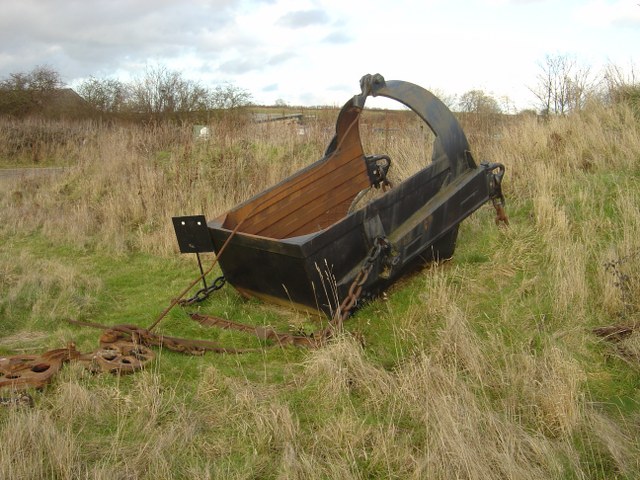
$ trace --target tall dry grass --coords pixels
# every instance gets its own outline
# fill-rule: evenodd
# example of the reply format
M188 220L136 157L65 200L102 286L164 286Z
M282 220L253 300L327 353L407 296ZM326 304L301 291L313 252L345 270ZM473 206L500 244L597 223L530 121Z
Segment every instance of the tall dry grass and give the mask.
M320 157L333 134L329 125L312 122L304 135L298 135L296 127L273 124L256 125L236 119L231 123L222 121L211 126L212 136L208 139L195 139L190 125L120 126L90 124L79 129L88 133L77 146L74 157L78 159L63 175L34 177L16 186L3 186L7 190L2 199L4 227L11 231L40 231L48 236L118 252L133 250L167 253L175 250L170 217L176 215L203 213L212 218ZM12 121L9 128L0 129L0 143L7 141L18 127ZM68 158L55 156L56 163Z
M321 157L334 133L334 118L319 114L308 121L302 134L296 126L276 123L254 124L243 118L222 119L210 125L211 135L208 139L195 139L191 125L166 124L146 126L134 124L124 126L98 123L63 124L69 135L52 134L47 150L47 164L70 165L63 175L33 177L16 186L0 184L5 190L2 203L9 231L40 231L48 236L118 252L133 250L165 254L176 252L170 216L199 213L213 218ZM367 153L389 153L392 159L391 180L398 182L424 167L429 162L433 134L406 111L399 114L374 112L365 114L362 124L363 141ZM40 132L48 128L55 132L62 128L57 124L28 121L24 124L4 119L0 124L0 143L9 142L19 130L22 137L34 136L36 140L21 141L21 158L30 156L30 144L40 145L47 137ZM19 165L32 166L38 163L20 161Z

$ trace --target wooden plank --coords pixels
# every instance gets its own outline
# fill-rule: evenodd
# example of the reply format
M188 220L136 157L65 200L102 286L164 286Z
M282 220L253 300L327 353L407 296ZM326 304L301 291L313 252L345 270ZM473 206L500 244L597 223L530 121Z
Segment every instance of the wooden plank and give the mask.
M363 155L358 126L360 109L347 112L343 118L339 118L337 129L340 147L327 160L320 163L291 177L275 187L249 202L228 213L224 224L224 228L233 228L242 219L248 216L243 227L243 231L251 227L252 221L251 217L260 216L263 211L283 200L297 191L302 190L322 177L329 171L335 170L352 161L357 157ZM363 163L362 168L366 173L366 168Z
M350 148L344 148L337 152L326 161L318 164L314 167L304 171L299 174L292 177L276 187L253 199L250 203L246 204L234 211L230 212L225 223L225 228L233 228L235 224L246 216L250 216L245 221L243 228L244 232L251 224L250 217L258 215L264 210L284 200L291 195L298 191L303 191L311 184L334 171L351 162L357 159L363 155L361 147L359 144L355 145L350 145ZM363 170L366 171L365 163L361 161Z
M361 155L356 155L347 162L343 160L348 157L344 156L336 159L340 161L323 163L305 176L304 181L292 182L292 184L284 183L276 189L271 191L269 195L257 197L251 203L244 205L242 211L236 211L237 218L226 217L225 228L231 228L242 215L248 215L244 223L242 230L248 233L255 233L254 224L265 218L269 219L269 212L278 211L291 204L301 203L310 203L316 191L324 189L333 182L341 181L346 175L350 178L361 175L367 178L366 167ZM283 216L290 212L282 212ZM302 201L302 197L308 200ZM354 152L349 152L352 156Z
M281 215L279 220L272 223L257 234L274 238L285 238L314 232L327 227L336 221L335 216L338 211L340 217L346 214L353 198L364 188L369 186L368 175L344 176L342 183L333 186L324 182L320 185L311 202L291 205L287 210L286 215Z
M332 203L324 204L328 199L319 200L327 190L339 188L351 190L353 197L361 190L369 185L369 181L364 162L362 158L355 158L353 162L342 167L322 177L318 177L315 182L303 189L293 192L279 202L263 210L258 214L249 219L249 225L245 222L244 229L250 228L252 233L269 236L266 232L270 225L276 224L284 218L294 215L298 211L306 208L320 201L325 210L333 207ZM309 213L305 212L305 217L307 222ZM364 182L365 187L361 187Z
M287 228L283 225L278 233L283 238L303 235L319 231L328 227L346 216L348 210L355 195L351 192L339 192L335 197L341 201L337 202L329 209L322 209L322 202L317 202L310 216L300 216L297 222L289 224Z

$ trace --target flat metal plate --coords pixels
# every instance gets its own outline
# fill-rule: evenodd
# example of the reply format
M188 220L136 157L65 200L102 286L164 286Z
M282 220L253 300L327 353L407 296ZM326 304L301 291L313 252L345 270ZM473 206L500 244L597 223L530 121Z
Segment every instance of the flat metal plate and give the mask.
M204 215L172 217L172 219L179 247L181 253L193 253L214 252L214 245L208 229L206 219Z

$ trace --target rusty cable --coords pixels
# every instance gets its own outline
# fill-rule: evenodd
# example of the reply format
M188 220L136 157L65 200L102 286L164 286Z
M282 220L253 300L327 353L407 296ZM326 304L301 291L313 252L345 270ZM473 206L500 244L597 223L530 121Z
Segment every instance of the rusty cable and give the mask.
M361 268L352 282L345 297L334 314L327 327L315 331L308 335L293 334L286 332L277 332L272 326L253 326L221 318L216 316L193 313L189 314L191 318L202 325L244 332L254 335L262 340L269 340L280 346L289 345L310 348L317 348L323 345L338 332L342 331L344 321L349 317L362 294L363 289L376 261L381 255L389 250L391 245L385 237L377 237L368 255L365 259Z
M254 207L235 227L216 255L216 256L212 264L208 270L199 276L173 300L148 328L149 331L153 330L175 305L179 303L188 292L192 288L211 272L217 264L220 257L230 242L247 218L251 216L256 207Z
M109 326L91 322L68 319L67 321L72 324L100 329L104 331L100 338L100 343L102 346L114 343L121 340L129 340L135 343L147 346L157 346L165 348L172 351L194 355L203 355L206 351L210 351L218 353L228 353L232 354L249 353L259 350L257 349L236 349L223 347L213 341L192 339L175 337L154 333L147 329L133 325L124 324Z
M266 341L273 341L278 346L292 345L300 347L313 348L319 347L323 342L318 334L305 335L293 334L285 332L277 332L272 326L253 326L233 321L210 315L205 315L197 313L191 313L190 317L202 325L205 326L217 327L222 329L239 331L255 335L258 339Z

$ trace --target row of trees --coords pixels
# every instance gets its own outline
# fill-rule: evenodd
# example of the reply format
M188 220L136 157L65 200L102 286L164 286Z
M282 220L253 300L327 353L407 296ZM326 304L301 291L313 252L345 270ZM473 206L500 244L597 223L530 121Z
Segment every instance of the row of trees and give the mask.
M140 115L146 118L176 118L223 109L236 109L250 104L253 98L249 92L230 83L210 88L183 77L181 73L160 65L146 68L143 75L129 82L91 77L79 84L76 90L80 96L74 112L83 109L85 113L115 115ZM640 86L633 67L629 71L610 65L598 74L593 74L590 68L580 64L575 57L567 55L548 56L540 63L535 85L528 87L537 100L536 113L547 115L562 115L584 108L588 101L595 98L609 104L626 100L640 109ZM60 104L63 99L60 94L64 85L58 72L48 67L37 67L28 73L13 73L4 79L0 79L0 114L25 115L44 112L57 97ZM512 113L513 108L509 99L505 97L498 99L482 90L473 89L458 97L438 94L449 107L459 111L485 114Z
M80 84L77 90L84 99L101 112L120 112L130 110L153 115L221 109L231 109L245 106L251 103L251 93L229 83L211 89L191 80L185 79L180 72L169 70L166 66L159 65L155 67L148 67L143 76L129 83L113 79L100 79L92 77Z
M116 115L128 115L135 114L147 117L157 118L161 117L176 118L195 113L223 109L234 109L251 104L252 96L248 91L229 83L209 88L189 79L185 79L181 73L159 65L147 68L142 76L130 82L113 79L100 79L92 76L79 84L75 90L80 97L75 105L75 113L92 113ZM18 116L45 112L52 102L60 98L64 85L58 72L47 66L40 66L27 73L12 73L7 78L0 80L0 113L6 113ZM65 96L68 103L71 99L69 96Z
M589 101L595 100L608 104L624 101L629 102L640 109L640 83L633 66L628 71L613 65L608 65L600 72L594 74L591 68L580 63L573 55L549 55L538 64L539 68L535 84L528 88L536 99L535 112L542 115L562 115L583 109ZM448 105L464 112L487 113L510 113L511 106L508 98L497 99L482 90L471 90L456 98L448 98Z

